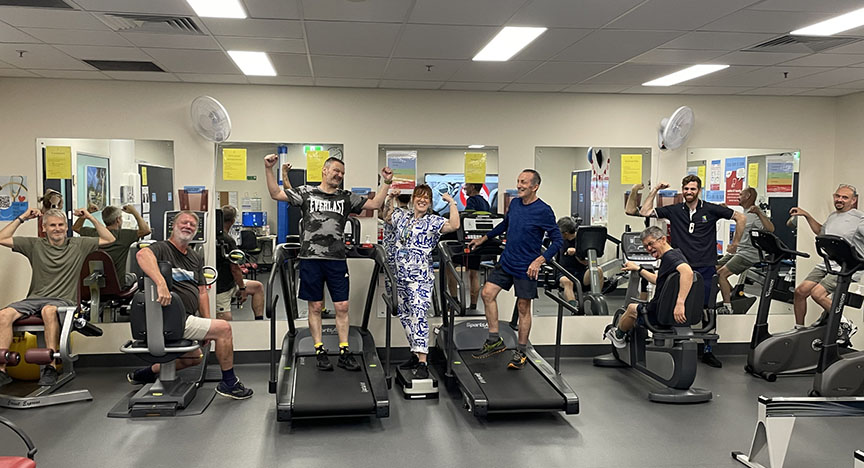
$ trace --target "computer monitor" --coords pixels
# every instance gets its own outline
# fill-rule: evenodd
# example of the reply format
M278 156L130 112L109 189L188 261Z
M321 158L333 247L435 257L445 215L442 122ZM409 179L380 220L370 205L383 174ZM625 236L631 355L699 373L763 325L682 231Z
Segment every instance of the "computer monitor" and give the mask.
M424 176L424 182L431 187L433 193L432 208L434 212L445 216L447 212L447 205L441 198L441 194L445 192L449 193L455 200L459 211L464 211L467 198L464 189L464 174L460 173L426 173ZM492 212L497 212L498 174L487 174L484 185L480 193L489 203Z
M267 212L242 212L242 227L262 227L267 225Z
M207 212L201 211L195 211L199 219L198 229L193 239L189 244L199 244L205 242L206 236ZM166 211L164 214L164 221L163 225L164 229L163 238L167 240L170 236L173 228L174 219L180 211Z

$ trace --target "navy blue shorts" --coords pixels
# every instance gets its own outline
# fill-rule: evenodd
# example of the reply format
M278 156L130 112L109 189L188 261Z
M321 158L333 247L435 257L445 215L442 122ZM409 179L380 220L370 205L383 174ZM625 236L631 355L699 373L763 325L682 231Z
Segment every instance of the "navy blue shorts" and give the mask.
M712 265L708 266L692 267L692 271L700 273L703 279L704 287L704 305L707 307L714 304L716 297L712 298L710 295L712 287L712 280L716 273L716 267Z
M324 283L326 282L331 298L333 302L349 301L349 276L346 260L318 260L300 259L299 264L299 272L300 282L298 299L315 302L324 300Z
M487 277L487 281L497 285L503 289L509 291L511 287L515 285L515 294L517 298L526 299L534 299L538 297L537 292L537 280L516 278L504 271L499 262Z

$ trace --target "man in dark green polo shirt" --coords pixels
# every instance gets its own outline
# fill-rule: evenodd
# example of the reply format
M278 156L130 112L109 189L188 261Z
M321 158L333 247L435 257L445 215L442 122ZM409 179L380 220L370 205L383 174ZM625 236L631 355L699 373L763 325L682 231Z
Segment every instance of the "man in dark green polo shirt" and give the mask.
M127 272L127 259L130 245L152 232L148 224L132 205L127 204L120 209L115 206L107 206L102 211L102 219L105 226L114 237L116 241L109 245L99 248L110 256L114 265L117 279L122 289L126 289L137 280L136 274ZM83 227L86 218L80 217L73 225L72 229L84 237L98 237L97 229L90 227ZM123 218L122 212L130 213L136 219L137 229L122 229ZM91 204L87 209L91 213L97 211L97 207Z

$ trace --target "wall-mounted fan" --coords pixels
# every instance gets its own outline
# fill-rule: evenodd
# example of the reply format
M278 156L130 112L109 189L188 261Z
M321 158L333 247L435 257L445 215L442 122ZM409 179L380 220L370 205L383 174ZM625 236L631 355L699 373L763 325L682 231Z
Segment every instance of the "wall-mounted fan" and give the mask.
M191 107L191 117L193 126L196 132L204 138L215 143L220 143L225 141L229 138L231 131L231 122L226 109L220 102L209 96L200 96L193 100Z
M695 116L692 109L687 106L682 106L675 110L670 117L661 120L658 132L658 145L661 150L676 149L683 144L693 127L695 120Z

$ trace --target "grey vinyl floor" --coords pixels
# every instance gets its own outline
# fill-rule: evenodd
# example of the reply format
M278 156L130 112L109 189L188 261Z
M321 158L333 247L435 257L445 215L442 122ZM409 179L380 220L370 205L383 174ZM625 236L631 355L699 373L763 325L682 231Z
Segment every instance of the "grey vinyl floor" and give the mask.
M652 383L629 370L593 368L590 359L565 359L561 370L580 398L583 411L578 415L547 414L498 416L480 422L461 408L461 401L443 390L440 400L411 401L403 400L397 387L391 390L391 416L386 419L323 420L281 423L275 420L275 398L267 392L268 367L262 363L237 366L238 376L257 393L248 401L233 401L218 396L203 415L176 418L137 420L106 418L106 413L129 389L122 368L83 368L68 388L90 388L94 401L28 410L0 410L2 415L15 421L32 436L39 450L36 459L40 467L144 467L192 466L396 468L433 466L454 467L739 467L730 457L730 450L747 450L755 425L757 395L792 396L805 394L812 380L807 377L786 378L774 383L754 379L741 371L744 361L742 356L724 356L724 369L713 369L700 365L697 386L714 390L714 401L701 405L671 406L648 402L646 392ZM799 419L792 440L786 467L852 467L853 451L864 447L864 419L858 418ZM0 427L0 455L23 454L23 444Z

